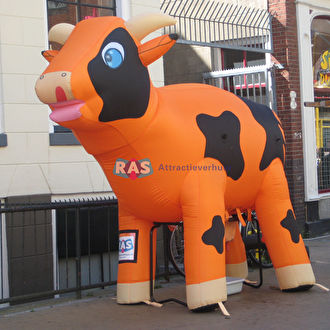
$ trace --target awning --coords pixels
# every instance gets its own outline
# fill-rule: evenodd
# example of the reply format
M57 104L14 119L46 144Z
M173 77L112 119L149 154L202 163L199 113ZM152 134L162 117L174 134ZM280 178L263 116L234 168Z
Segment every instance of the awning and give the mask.
M180 37L179 43L194 45L254 51L267 53L272 51L271 24L272 15L267 10L241 6L223 2L199 0L163 0L161 4L161 11L171 16L175 17L178 21L176 25L165 29L167 33L178 33Z

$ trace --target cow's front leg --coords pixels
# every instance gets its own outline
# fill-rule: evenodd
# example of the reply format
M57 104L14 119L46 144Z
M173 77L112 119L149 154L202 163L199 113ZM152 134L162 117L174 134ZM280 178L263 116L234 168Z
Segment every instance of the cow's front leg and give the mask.
M150 230L153 225L152 222L136 218L125 211L119 204L119 260L117 286L117 302L120 304L130 304L142 302L146 300L150 300L150 289L149 285L150 275ZM155 266L156 244L156 235L154 235L153 256L154 254L154 264Z
M226 173L219 162L211 158L207 158L197 164L195 170L192 170L186 177L182 191L181 202L183 212L184 228L185 250L186 290L188 308L195 311L213 309L216 303L227 300L225 265L225 229L224 225L225 219L225 214L224 195L226 183Z
M265 242L275 269L280 288L287 291L305 290L311 287L315 282L313 271L307 254L303 240L298 230L295 217L290 200L288 187L282 163L279 159L275 159L268 168L260 191L256 200L256 210L262 233L263 238Z

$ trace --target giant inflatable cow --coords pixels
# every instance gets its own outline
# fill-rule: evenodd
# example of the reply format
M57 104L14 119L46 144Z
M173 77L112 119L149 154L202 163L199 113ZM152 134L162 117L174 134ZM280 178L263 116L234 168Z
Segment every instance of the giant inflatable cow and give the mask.
M226 299L226 275L245 278L247 270L244 247L239 233L229 242L225 244L225 226L228 215L252 209L256 210L265 242L275 268L280 288L287 291L306 290L313 286L315 280L302 238L298 231L283 167L285 152L283 131L279 119L269 108L215 87L198 84L181 84L155 88L151 83L147 67L171 48L177 39L177 35L164 35L144 43L140 41L150 33L164 26L175 24L174 18L160 14L149 14L125 21L117 17L97 17L79 22L75 27L68 24L58 24L49 32L49 40L64 44L60 51L50 50L42 53L50 63L36 83L36 92L40 100L51 108L51 119L63 126L70 128L83 146L100 164L118 199L120 240L117 301L121 304L138 303L149 299L149 233L154 221L169 222L184 221L187 307L192 310L207 309Z

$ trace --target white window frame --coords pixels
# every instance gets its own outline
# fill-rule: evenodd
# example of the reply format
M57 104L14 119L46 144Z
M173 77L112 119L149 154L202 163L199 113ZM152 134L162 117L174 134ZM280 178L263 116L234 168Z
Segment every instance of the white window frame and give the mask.
M314 18L323 15L330 16L330 8L326 9L326 1L318 0L297 0L296 3L298 43L299 55L300 77L301 106L302 112L302 132L303 142L304 164L305 201L312 201L330 197L330 193L324 193L320 194L318 190L317 164L316 145L315 110L314 108L304 106L304 102L314 102L313 75L311 41L311 25Z
M127 20L131 17L131 1L129 0L115 0L116 14L117 17L120 17L126 21Z

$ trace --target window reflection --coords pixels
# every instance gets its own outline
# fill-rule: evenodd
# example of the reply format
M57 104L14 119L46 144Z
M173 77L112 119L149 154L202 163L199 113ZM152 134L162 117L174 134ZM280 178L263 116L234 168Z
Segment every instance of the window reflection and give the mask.
M74 25L81 20L95 17L106 16L115 16L115 0L69 0L67 1L53 0L51 1L47 1L48 19L48 30L53 26L59 23L69 23ZM59 49L61 45L52 45L52 49Z

